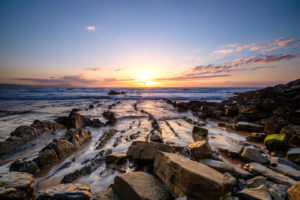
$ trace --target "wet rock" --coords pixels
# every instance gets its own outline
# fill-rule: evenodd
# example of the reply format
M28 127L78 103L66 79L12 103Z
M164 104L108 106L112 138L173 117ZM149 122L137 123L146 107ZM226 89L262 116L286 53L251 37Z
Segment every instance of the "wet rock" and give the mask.
M266 186L268 188L270 187L267 181L266 182L266 178L262 176L258 176L256 177L251 179L247 181L246 182L246 183L249 189L250 188L256 188L262 185Z
M255 119L259 119L266 118L270 116L270 112L267 112L271 110L268 110L265 105L260 104L257 104L243 108L240 109L240 114L241 114L248 117L249 118Z
M285 199L287 195L287 191L289 187L289 186L277 184L274 184L272 187L276 190L281 197Z
M289 200L299 200L300 198L300 181L299 181L295 183L292 187L287 190L287 195Z
M104 190L98 191L96 192L92 195L91 200L121 200L121 199L117 194L112 188L109 188Z
M246 200L272 200L271 195L270 197L269 191L263 184L261 187L255 188L245 189L239 192L238 193L239 197Z
M89 104L89 109L95 108L93 107L95 106L91 104L90 106Z
M283 115L283 118L292 123L292 124L299 125L300 125L300 113L299 111L295 112L296 111L291 111Z
M278 184L289 185L287 186L292 186L296 181L288 177L281 174L277 173L270 169L258 163L250 163L249 166L249 171L254 174L259 175L260 175L264 176L268 178L272 181Z
M300 171L297 170L287 165L279 164L278 164L275 169L275 171L282 174L290 177L294 179L295 180L300 181Z
M239 114L239 109L236 107L229 107L225 109L225 115L228 116L233 117Z
M98 119L93 119L92 122L92 127L101 127L105 125Z
M227 122L222 122L218 123L218 126L225 127L226 123Z
M191 157L197 161L200 159L210 158L214 158L214 154L210 146L207 141L199 141L194 143L193 143L188 146L189 149L191 154Z
M270 188L269 191L271 196L276 200L284 200L274 188Z
M81 169L77 169L73 172L69 173L64 176L60 183L70 183L79 178L79 176L80 178L82 173Z
M126 93L122 91L121 93L119 92L117 92L113 90L112 90L107 94L109 95L113 95L126 94Z
M237 124L239 122L250 122L251 120L247 117L243 115L239 114L241 115L236 115L234 119L234 123Z
M239 178L245 179L249 179L254 177L254 175L245 170L242 169L238 167L234 167L237 172L239 176Z
M237 186L240 191L245 190L243 189L248 189L248 185L246 183L244 179L237 179Z
M268 134L279 134L282 128L288 125L289 123L289 122L283 119L277 118L273 118L266 120L266 122L264 131Z
M252 134L246 137L246 138L248 141L259 142L263 142L266 136L266 134L264 133L252 133Z
M231 182L225 179L224 175L223 175L215 170L197 162L187 159L179 155L168 153L162 152L158 152L155 160L154 167L154 171L157 176L162 180L168 190L174 198L186 196L187 198L203 200L218 200L226 194L231 191L232 187Z
M182 103L178 103L177 106L178 112L184 112L188 110L188 106Z
M156 130L152 130L150 133L149 138L150 136L150 142L164 143L162 142L164 142L161 132L160 132Z
M226 173L228 173L232 175L233 177L238 178L238 174L236 170L231 166L223 162L210 159L200 159L199 162L200 163L216 170L223 174Z
M126 154L110 154L106 156L105 159L105 163L107 164L114 163L118 165L122 164L126 162L127 158Z
M153 176L147 173L143 172L136 172L132 173L127 173L118 175L114 178L114 182L113 189L122 199L123 200L131 200L136 199L145 200L152 199L167 200L171 198L170 194L169 193L161 183Z
M117 118L115 113L110 111L104 111L104 113L102 113L103 116L107 119L109 120L105 123L108 125L114 125L118 122L118 118Z
M157 151L167 152L172 153L174 153L174 149L168 145L161 143L156 143L141 141L133 141L131 145L128 149L127 154L126 152L127 157L132 158L137 161L152 162L153 162L156 156Z
M74 183L76 184L61 184L44 189L39 191L36 196L35 199L36 200L55 199L74 200L90 200L90 199L92 195L90 191L90 187L86 184Z
M63 117L59 117L53 120L56 122L56 123L64 125L66 128L68 120L68 116L61 116Z
M73 109L70 113L68 117L67 125L67 129L71 129L73 128L77 129L82 128L86 126L91 126L92 124L90 119L86 118L83 116L77 113L77 109Z
M101 148L106 144L108 140L112 138L113 136L117 131L116 129L110 129L109 131L105 131L101 137L99 138L98 143L96 146L96 149L100 149Z
M266 157L263 156L254 149L247 147L245 147L243 153L242 152L241 157L244 161L249 162L256 162L262 164L268 165L270 162L270 160Z
M285 126L281 131L280 134L282 134L286 135L287 139L289 140L289 144L300 146L300 126L296 126L290 125L289 126Z
M222 146L218 148L218 151L225 154L226 155L230 157L239 157L243 151L244 147L241 145L231 145L229 146Z
M271 163L275 163L276 165L281 164L287 165L290 166L295 169L299 171L300 171L300 167L292 162L288 160L282 158L272 157L271 156L271 160L270 158Z
M287 137L283 134L282 135L278 134L271 134L273 135L269 135L265 138L264 143L266 147L269 151L276 151L283 150L287 150L289 146L288 143Z
M173 103L172 101L168 99L166 102L166 103L170 104L174 104Z
M196 126L194 126L192 132L192 133L201 137L206 137L208 134L208 130L204 128Z
M237 127L238 130L246 131L251 132L262 132L264 131L264 127L259 125L248 122L238 122Z
M14 199L31 199L33 195L34 187L34 176L30 174L21 172L8 172L6 173L1 173L0 176L0 199L7 199L5 200Z
M66 168L70 167L72 163L72 161L71 161L64 163L62 166L61 165L57 171L59 171Z
M300 148L290 148L286 155L286 158L290 161L294 162L295 163L300 163Z
M237 181L238 180L229 173L225 173L223 174L225 179L229 181L230 181L231 185L234 186L236 185Z

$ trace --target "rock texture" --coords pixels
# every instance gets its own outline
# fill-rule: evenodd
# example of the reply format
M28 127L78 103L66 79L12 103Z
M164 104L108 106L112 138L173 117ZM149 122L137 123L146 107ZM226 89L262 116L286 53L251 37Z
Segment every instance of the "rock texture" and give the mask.
M300 148L293 148L289 149L289 150L286 155L286 158L291 161L295 163L300 163Z
M294 179L295 180L300 181L300 171L297 170L287 165L279 164L278 164L275 169L275 171L282 174L290 177Z
M263 156L254 149L247 147L245 147L243 153L242 152L241 157L244 161L249 162L256 162L262 164L266 164L266 165L270 163L269 159L268 158Z
M244 148L242 145L232 145L228 146L222 146L218 148L218 151L225 154L226 155L230 157L240 157L241 153L243 152Z
M96 192L92 195L91 200L121 200L121 199L115 192L112 188L109 188L104 190L98 191Z
M173 154L162 152L158 152L155 160L154 167L154 171L157 176L162 180L166 187L171 193L174 198L182 197L186 196L188 199L211 200L218 200L226 194L231 191L232 186L229 180L225 179L224 175L213 169L202 164L187 159L181 156Z
M13 199L31 199L33 195L34 187L34 179L33 175L27 173L17 172L7 172L9 173L4 173L0 174L0 199L8 199L6 200Z
M292 187L287 190L287 195L289 200L300 200L300 181L299 181L295 183Z
M210 146L207 141L200 141L193 143L188 146L189 149L191 153L191 157L196 160L208 158L213 158L213 152Z
M243 190L238 193L239 197L246 200L272 200L271 196L268 189L264 186L263 185L257 188L255 188L245 189Z
M273 135L269 135L265 138L264 143L266 147L269 151L283 151L288 149L289 145L288 140L286 136L287 135L281 134L271 134Z
M226 173L228 173L233 176L233 177L238 178L238 174L236 170L231 166L230 165L223 162L210 159L200 159L199 162L200 163L205 165L218 171L223 174Z

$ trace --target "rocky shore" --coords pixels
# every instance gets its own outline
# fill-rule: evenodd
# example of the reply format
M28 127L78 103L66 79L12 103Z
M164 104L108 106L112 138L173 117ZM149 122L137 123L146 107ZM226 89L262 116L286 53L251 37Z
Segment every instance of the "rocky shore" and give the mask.
M220 102L197 101L177 102L171 99L167 99L151 107L138 101L131 105L119 101L105 106L96 101L87 108L87 111L103 107L100 118L91 119L79 113L80 109L73 109L68 116L60 116L53 122L34 121L31 126L20 126L4 141L0 143L0 158L10 171L0 174L0 199L69 199L146 200L169 200L173 199L182 200L283 200L300 200L300 79L286 84L237 94L227 100ZM51 134L48 144L40 148L33 157L22 157L22 151L35 149L44 134ZM36 191L35 182L49 181L53 175L55 184ZM117 95L122 93L111 91L109 95ZM58 131L63 131L62 135L54 138ZM92 134L100 130L101 134L96 137ZM101 184L105 181L109 183L104 189ZM117 106L123 106L118 113ZM161 109L160 114L155 110ZM157 105L164 105L162 109ZM85 154L84 159L79 156ZM216 127L210 124L217 123ZM47 173L47 178L43 177Z

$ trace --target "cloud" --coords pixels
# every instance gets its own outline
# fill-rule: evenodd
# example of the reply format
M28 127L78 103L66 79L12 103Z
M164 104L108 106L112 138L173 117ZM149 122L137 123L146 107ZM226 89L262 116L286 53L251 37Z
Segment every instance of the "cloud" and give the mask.
M225 46L231 47L235 47L239 45L240 44L230 44L228 45L223 45L220 47L227 47Z
M240 51L244 48L245 48L255 45L255 43L251 43L253 44L246 45L242 45L238 46L238 49L237 47L236 51Z
M295 49L299 46L297 45L296 45L292 48Z
M121 71L125 69L115 69L117 70L113 70L117 72L117 71Z
M90 84L94 84L99 82L99 80L92 79L88 79L86 78L82 75L77 75L73 76L69 75L64 75L66 76L56 77L52 77L49 79L44 79L26 78L20 78L16 80L27 81L29 81L46 84L69 84L73 83Z
M121 71L126 69L118 69L112 70L114 69L108 69L94 68L89 68L85 67L84 70L95 71L105 70L108 71L114 71L116 72Z
M95 27L93 26L86 26L85 29L90 31L94 31L95 29Z
M276 50L282 48L280 47L274 47L270 49L264 49L260 51L262 52L268 52Z
M254 46L248 51L252 51L260 49L265 47L265 45L256 45L258 46Z
M185 76L177 77L163 78L159 78L153 80L155 81L177 81L184 80L199 79L206 79L220 77L227 77L232 75L212 75L210 76L199 76L183 77Z
M265 70L277 68L278 68L282 66L259 66L257 67L253 67L249 69L252 70L260 70L258 69L262 70Z
M222 49L224 50L219 50L215 51L210 55L212 55L216 53L221 54L221 53L225 54L233 52L233 50L231 49L226 50L228 49Z
M274 41L276 42L268 43L269 46L279 45L281 47L285 47L292 44L299 43L300 41L298 40L290 39L284 40L281 38L276 40Z
M85 67L84 69L86 70L93 71L98 71L102 69L98 68L89 68Z

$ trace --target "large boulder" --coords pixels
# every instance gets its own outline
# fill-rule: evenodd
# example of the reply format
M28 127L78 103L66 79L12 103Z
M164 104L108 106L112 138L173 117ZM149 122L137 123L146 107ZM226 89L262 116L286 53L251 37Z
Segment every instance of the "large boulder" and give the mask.
M237 131L238 130L252 132L262 132L264 131L264 127L253 123L247 122L238 122L236 126Z
M208 135L208 130L204 128L196 126L194 126L192 132L194 134L201 137L204 137Z
M249 163L249 171L254 174L264 176L268 178L274 182L278 184L289 185L287 186L292 186L296 181L288 177L281 174L277 173L270 169L258 163Z
M275 169L275 171L282 174L290 177L294 179L295 180L300 181L300 171L297 170L287 165L282 164L278 164Z
M91 198L91 200L121 200L121 199L112 188L109 188L104 190L98 191L94 193L93 194Z
M231 182L223 175L217 171L211 168L199 163L185 158L179 155L168 153L162 152L158 152L155 160L154 167L154 171L157 176L162 180L165 186L174 198L182 197L186 196L187 199L212 200L218 200L226 194L231 191L232 187Z
M296 126L290 125L289 126L285 126L281 131L280 134L282 134L286 135L287 139L288 139L290 144L300 146L300 126Z
M193 143L188 146L189 149L191 153L191 157L195 160L203 159L207 158L211 158L215 157L213 156L214 154L208 142L206 141L199 141L194 143Z
M200 163L205 165L218 171L223 174L225 173L229 173L231 175L236 178L238 178L238 176L239 176L237 171L231 166L230 165L223 162L210 159L200 159L199 162Z
M90 200L90 199L92 195L90 191L90 187L86 184L74 183L76 184L61 184L50 187L39 191L36 196L34 200L46 200L55 199L74 200Z
M7 199L5 200L14 199L31 199L33 195L34 187L34 179L33 175L27 173L19 172L10 172L6 173L1 173L0 176L0 199Z
M266 147L269 151L282 151L287 150L289 146L287 136L283 134L271 134L273 135L269 135L265 138L264 143Z
M286 158L291 161L295 163L300 163L300 148L290 148L286 155Z
M289 122L283 119L277 118L271 118L267 120L266 121L264 131L268 134L279 134L282 128L288 125L289 123Z
M249 200L272 200L271 196L268 189L263 185L261 185L261 186L257 188L253 188L245 189L239 192L238 191L238 196L242 198L242 199Z
M145 172L136 172L132 173L128 173L117 175L114 179L114 183L113 188L116 193L120 196L122 200L131 200L135 199L144 200L149 200L153 199L162 200L167 200L171 199L171 196L160 181L158 180L153 176Z
M173 153L175 152L173 148L171 146L161 143L156 143L141 141L133 141L126 154L127 157L132 158L137 161L152 162L155 160L156 155L157 151L159 151Z
M295 183L292 187L287 190L287 195L289 200L300 200L300 181L299 181Z
M246 147L245 146L243 153L242 152L241 157L244 161L249 162L256 162L261 164L265 164L266 165L270 163L270 160L266 157L261 155L259 152L252 148Z

